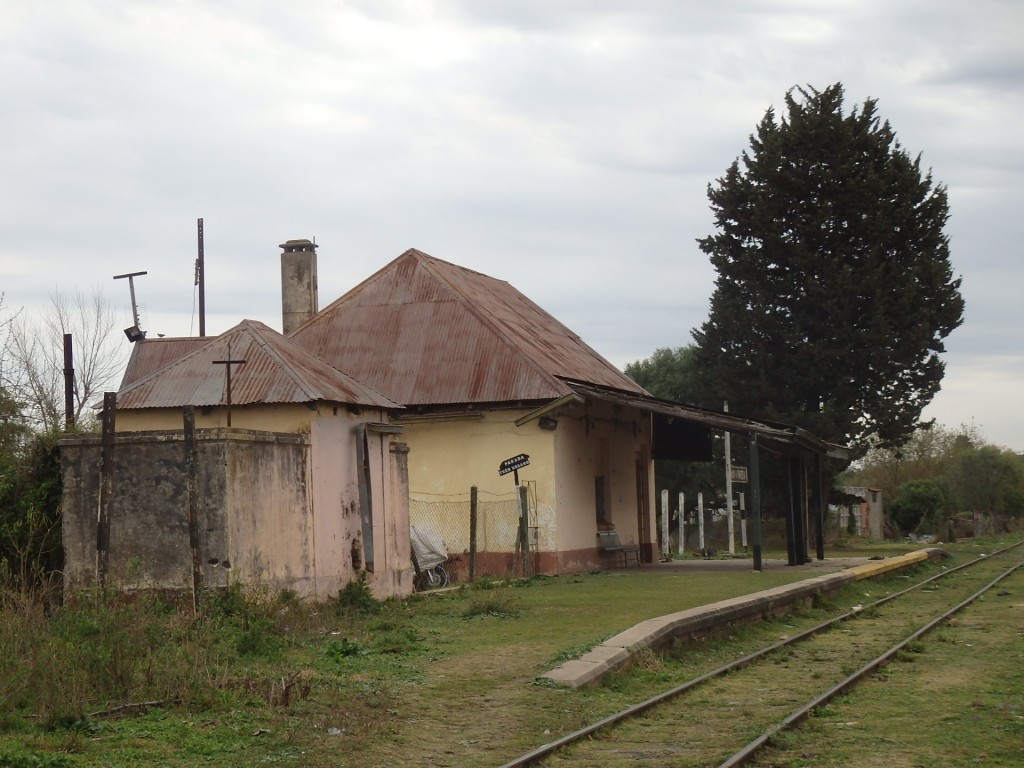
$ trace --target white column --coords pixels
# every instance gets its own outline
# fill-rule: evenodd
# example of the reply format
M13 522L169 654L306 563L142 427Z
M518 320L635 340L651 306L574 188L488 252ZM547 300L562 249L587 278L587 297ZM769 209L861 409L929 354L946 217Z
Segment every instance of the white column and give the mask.
M726 483L726 506L727 520L728 550L730 554L735 554L735 539L733 513L731 457L731 434L727 429L724 433L724 440ZM724 412L728 413L728 402L724 401Z
M685 508L685 494L680 491L678 499L678 539L677 546L679 555L684 555L685 529L685 521L686 517Z
M705 546L704 511L703 502L703 496L702 492L698 492L698 517L699 539L699 549L703 555L704 554Z
M669 534L669 516L670 512L669 505L669 493L667 489L663 489L660 494L661 500L661 530L662 534L661 551L662 558L668 560L670 551Z
M742 547L746 550L748 545L746 521L745 515L741 517L741 541ZM740 491L739 498L740 496L739 507L741 512L745 512L745 494Z

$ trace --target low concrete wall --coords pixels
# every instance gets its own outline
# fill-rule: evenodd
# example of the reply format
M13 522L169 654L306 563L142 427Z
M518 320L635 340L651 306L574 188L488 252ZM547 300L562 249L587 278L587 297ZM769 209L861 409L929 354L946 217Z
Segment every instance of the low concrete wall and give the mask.
M915 565L930 559L939 559L944 552L932 548L874 562L790 584L693 608L644 621L609 639L577 659L571 660L542 676L560 685L576 688L598 681L606 675L628 666L634 653L645 649L658 650L678 638L696 639L706 637L725 626L754 622L761 619L783 615L798 605L810 603L817 594L828 594L856 581Z
M183 438L169 433L154 433L117 439L112 463L120 481L113 483L109 509L109 536L107 584L120 588L184 589L191 586L191 549L186 515L185 454ZM64 587L71 590L95 584L97 577L97 515L100 481L100 438L84 435L61 439L63 488L62 515L65 556ZM196 463L198 483L204 490L200 536L205 559L226 560L225 442L203 440L200 446L201 460ZM210 586L226 585L226 570L203 563L203 581Z
M183 432L174 430L116 434L112 461L104 583L114 589L192 590L193 557L188 518L189 466L195 470L196 555L202 588L216 588L236 583L328 597L358 576L370 552L376 554L375 567L367 579L377 598L408 595L413 591L408 531L407 448L371 434L369 510L373 516L371 547L364 546L356 456L344 440L352 438L347 422L331 432L317 431L318 443L306 435L239 429L197 430L194 460L190 465ZM69 591L95 585L100 579L97 511L99 506L101 445L99 436L79 435L62 439L64 585Z

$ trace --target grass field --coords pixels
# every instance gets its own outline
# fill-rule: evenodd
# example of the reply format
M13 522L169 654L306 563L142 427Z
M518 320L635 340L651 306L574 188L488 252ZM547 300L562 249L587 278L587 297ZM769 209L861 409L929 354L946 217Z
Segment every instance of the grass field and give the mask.
M152 598L89 594L49 615L38 601L5 593L0 618L0 766L298 765L307 766L494 765L633 702L668 674L657 658L644 659L633 674L616 676L603 685L572 692L541 683L538 675L643 619L805 578L809 574L792 568L762 573L657 573L646 570L531 579L507 585L487 580L445 592L378 604L358 582L326 604L238 589L209 597L200 616ZM905 545L851 545L825 553L831 557L898 554L911 548ZM949 546L955 557L966 559L991 543L973 542ZM728 653L729 639L716 644Z

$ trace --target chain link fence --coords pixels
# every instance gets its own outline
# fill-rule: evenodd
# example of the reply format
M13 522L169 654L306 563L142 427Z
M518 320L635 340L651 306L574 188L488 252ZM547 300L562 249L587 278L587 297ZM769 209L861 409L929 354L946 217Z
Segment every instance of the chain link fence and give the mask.
M480 494L477 504L476 548L478 565L486 564L483 568L477 567L477 573L503 577L513 575L520 517L518 497L514 494L496 497ZM471 530L471 502L468 495L464 500L432 500L425 498L410 498L409 506L410 524L420 530L435 533L443 539L449 556L446 566L451 582L468 582L470 574Z

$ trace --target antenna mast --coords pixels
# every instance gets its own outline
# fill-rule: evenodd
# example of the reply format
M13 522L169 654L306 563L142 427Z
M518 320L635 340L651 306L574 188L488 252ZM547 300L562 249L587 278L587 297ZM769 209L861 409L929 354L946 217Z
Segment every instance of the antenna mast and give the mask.
M133 278L137 276L146 275L148 271L141 271L139 272L129 273L113 276L113 280L127 278L129 282L134 325L124 331L130 342L133 343L146 337L146 332L141 329L135 292Z

